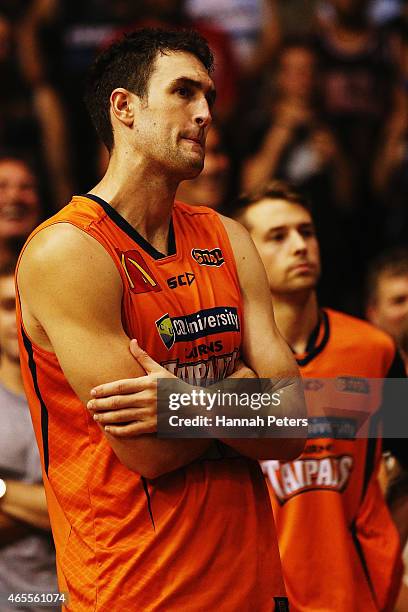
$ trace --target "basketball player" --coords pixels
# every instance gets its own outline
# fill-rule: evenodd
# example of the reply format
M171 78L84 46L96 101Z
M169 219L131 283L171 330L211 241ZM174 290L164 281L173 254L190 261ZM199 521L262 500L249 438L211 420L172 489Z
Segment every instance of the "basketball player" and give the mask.
M319 248L310 211L306 200L284 183L274 182L250 197L243 198L236 216L249 230L267 271L271 296L278 328L294 352L302 375L308 379L306 385L309 414L309 437L304 452L298 460L286 462L272 460L262 463L269 484L289 601L292 611L326 610L335 612L392 610L400 583L401 574L400 541L379 487L377 477L381 454L381 440L377 438L358 438L359 409L375 413L379 408L371 380L402 375L402 365L391 338L367 323L336 311L320 308L316 296L316 286L320 272ZM312 411L322 401L326 414Z
M21 359L24 379L44 468L47 497L56 545L60 588L69 592L71 610L212 610L220 607L225 611L287 609L267 489L256 458L295 458L304 447L301 440L170 440L146 434L152 430L150 409L155 398L155 377L184 378L188 370L194 379L222 379L239 373L264 377L293 377L298 373L292 354L275 329L264 270L247 233L233 221L220 218L215 211L173 202L179 181L196 176L203 168L206 137L215 95L210 73L213 58L204 40L195 33L141 30L114 44L97 59L90 76L87 104L96 127L110 152L109 168L99 184L87 194L74 197L71 203L32 234L21 257L18 272ZM103 382L131 377L138 379L139 420L131 422L120 409L111 425L99 425L85 406L92 388ZM145 375L146 354L132 344L137 360L129 353L129 338L135 338L157 364L154 375ZM288 416L303 417L305 408L300 396Z

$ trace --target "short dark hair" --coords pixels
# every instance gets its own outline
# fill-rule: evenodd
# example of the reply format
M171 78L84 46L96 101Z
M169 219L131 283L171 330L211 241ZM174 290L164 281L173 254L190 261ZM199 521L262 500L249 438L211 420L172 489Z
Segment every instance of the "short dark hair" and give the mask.
M250 192L241 195L237 200L234 207L233 217L245 225L244 221L245 213L248 208L264 199L279 200L283 200L289 203L298 205L302 207L312 215L312 208L309 199L288 182L280 180L272 180L262 186Z
M385 251L372 260L369 266L366 282L366 304L372 304L376 303L379 282L381 277L385 276L390 277L408 275L408 248L404 247L397 247Z
M192 30L168 30L156 28L144 28L126 35L103 51L96 59L90 69L86 85L85 103L97 132L110 152L113 148L113 132L110 117L110 94L116 87L123 87L142 98L147 95L149 80L154 69L155 61L159 53L165 55L171 52L187 52L196 56L210 74L214 64L213 55L206 40L199 34Z

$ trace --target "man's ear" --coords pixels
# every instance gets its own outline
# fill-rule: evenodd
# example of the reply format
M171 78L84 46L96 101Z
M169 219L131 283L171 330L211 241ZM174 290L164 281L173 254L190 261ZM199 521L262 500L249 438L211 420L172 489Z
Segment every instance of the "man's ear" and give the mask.
M134 120L135 110L134 103L132 99L132 94L127 90L123 88L117 88L112 91L110 98L111 111L114 117L115 117L123 124L129 127L132 126Z

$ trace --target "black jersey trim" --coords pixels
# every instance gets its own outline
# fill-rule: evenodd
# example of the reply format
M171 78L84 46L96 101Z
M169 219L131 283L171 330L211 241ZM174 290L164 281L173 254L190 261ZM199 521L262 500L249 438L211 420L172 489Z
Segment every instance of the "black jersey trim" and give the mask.
M41 394L39 387L37 375L37 371L32 344L25 332L23 327L21 325L21 330L24 344L28 357L28 363L32 378L35 391L41 407L41 423L42 439L44 458L44 463L45 471L48 477L49 461L49 452L48 429L48 411Z
M108 203L104 200L96 195L87 193L82 196L92 200L100 205L115 224L133 240L147 253L155 260L162 259L176 254L176 244L173 219L170 220L168 243L168 254L163 254L156 249L123 217Z
M330 336L330 324L328 315L323 309L321 312L321 317L317 326L313 330L307 342L307 354L305 357L301 358L295 355L296 360L299 366L305 366L321 353L327 344ZM316 344L318 338L321 324L323 325L324 331L322 339L320 343Z
M378 605L377 598L371 578L369 572L368 567L361 544L358 538L356 526L355 522L353 520L350 530L352 536L352 540L363 569L373 600L376 605Z
M146 497L148 511L153 528L154 532L155 530L155 524L153 515L152 511L150 494L147 483L146 478L142 476L141 479L143 487Z

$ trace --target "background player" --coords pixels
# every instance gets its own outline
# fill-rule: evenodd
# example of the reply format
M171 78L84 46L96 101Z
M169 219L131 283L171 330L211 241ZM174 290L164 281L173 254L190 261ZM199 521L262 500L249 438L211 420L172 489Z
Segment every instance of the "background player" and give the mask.
M295 462L267 461L262 465L269 481L288 596L292 611L331 610L338 612L353 610L391 610L399 589L401 574L400 541L379 487L377 477L381 456L381 440L356 438L358 413L351 414L351 403L363 399L363 405L373 413L379 408L369 382L353 391L353 386L368 379L402 375L402 365L391 338L367 323L336 311L319 308L315 288L320 272L319 248L307 200L283 183L274 182L251 197L243 198L237 216L250 232L266 269L278 328L293 350L303 376L310 380L306 387L309 410L309 439L301 457ZM349 413L338 411L328 417L313 411L333 378L344 386L328 397L323 395L325 407L340 408L346 400ZM345 433L350 424L354 431ZM322 426L327 433L321 436Z
M173 202L179 181L196 176L203 168L205 143L215 92L210 75L212 56L204 40L194 33L140 30L107 49L96 61L90 79L87 99L91 116L111 155L108 170L100 183L85 196L75 197L70 205L37 229L25 246L18 269L18 285L21 301L21 355L24 378L46 475L47 498L57 550L60 587L69 590L73 610L127 609L212 610L221 603L225 612L249 607L268 612L284 593L268 495L256 458L294 458L304 446L301 440L228 440L226 445L208 440L163 440L144 433L151 431L143 422L155 400L155 376L177 379L191 372L197 381L206 377L221 379L234 373L240 354L254 374L261 377L294 377L298 371L294 359L276 330L263 267L246 232L237 224L210 211ZM130 423L126 412L118 409L112 425L99 428L85 407L91 389L102 382L134 376L138 381L139 423ZM149 377L128 350L129 337L134 337L160 365ZM288 416L304 416L303 398L297 397ZM188 274L191 282L171 287L167 280ZM205 358L198 349L204 346L207 350Z

